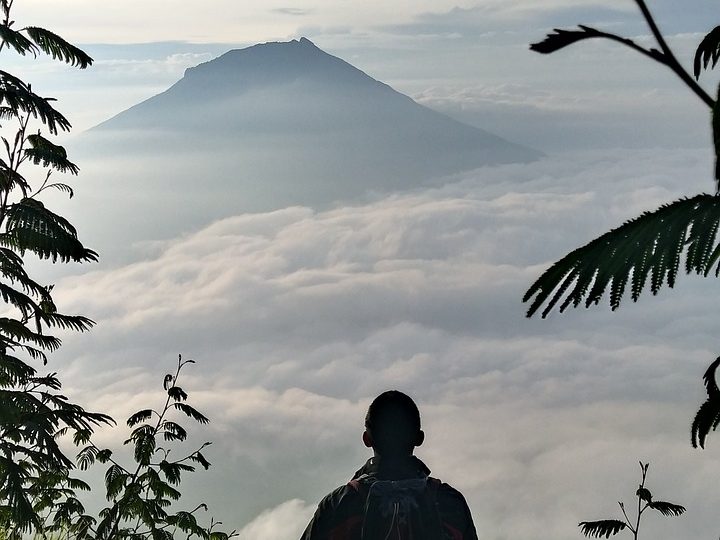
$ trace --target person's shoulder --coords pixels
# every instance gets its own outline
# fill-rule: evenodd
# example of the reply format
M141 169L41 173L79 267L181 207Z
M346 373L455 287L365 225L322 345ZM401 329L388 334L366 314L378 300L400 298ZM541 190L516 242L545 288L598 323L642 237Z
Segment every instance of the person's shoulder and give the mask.
M355 502L359 494L358 489L354 486L352 482L340 486L329 493L321 500L318 506L318 510L322 512L334 512Z
M447 512L458 513L462 514L469 513L469 508L465 498L461 492L449 484L436 479L432 478L430 479L437 484L437 502L441 509Z
M446 483L433 479L436 483L437 487L437 497L436 499L441 519L445 528L453 533L453 538L459 538L469 540L477 540L477 534L474 525L471 512L463 494L457 489Z
M465 501L464 497L460 491L449 484L438 479L434 478L430 478L430 480L436 483L438 490L438 496L442 496L450 499L454 499L460 501Z
M355 518L358 505L356 493L352 486L346 484L339 487L329 493L320 501L316 510L302 537L302 540L316 540L328 538L333 531L354 526L356 521L362 521Z

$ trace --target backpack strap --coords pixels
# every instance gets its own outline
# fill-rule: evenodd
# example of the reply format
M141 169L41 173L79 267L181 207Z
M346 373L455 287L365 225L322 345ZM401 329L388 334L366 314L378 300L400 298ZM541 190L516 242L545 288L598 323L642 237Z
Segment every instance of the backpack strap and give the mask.
M360 495L359 500L363 502L353 503L350 508L349 514L345 516L343 520L336 524L329 532L327 536L328 540L346 540L349 538L359 538L364 517L363 507L365 498L367 495L367 482L364 482L370 475L363 475L347 482L346 486L351 493Z
M442 481L436 478L428 477L428 493L431 502L437 510L437 515L440 522L441 530L452 540L463 540L464 536L461 531L449 523L442 520L440 516L440 510L437 498L439 489L442 484Z

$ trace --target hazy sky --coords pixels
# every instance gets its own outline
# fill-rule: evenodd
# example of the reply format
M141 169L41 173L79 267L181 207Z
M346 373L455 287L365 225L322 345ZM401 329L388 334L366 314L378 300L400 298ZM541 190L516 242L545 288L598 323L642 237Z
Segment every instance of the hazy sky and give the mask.
M57 2L39 0L18 4L17 17L26 16L36 24L45 24L85 46L96 59L95 67L86 73L56 77L67 69L50 63L33 63L31 69L38 85L46 83L80 131L164 89L181 77L185 68L210 59L231 48L267 41L308 37L323 49L339 56L412 97L520 142L554 150L580 146L625 147L706 143L707 130L692 126L705 121L703 105L676 82L670 71L646 61L642 56L612 43L587 43L547 58L527 51L527 43L539 40L554 27L583 23L646 40L649 33L632 0L616 0L611 2L555 0L551 1L419 2L319 2L301 6L270 2L206 2L201 9L189 2L137 2L105 2L100 9L90 1ZM695 44L712 26L715 5L709 0L693 1L693 9L665 0L651 3L661 27L667 31L681 61L690 66ZM713 88L712 77L706 79L706 88Z
M187 391L214 421L198 438L216 441L208 456L217 466L192 481L187 505L203 494L219 519L243 529L241 538L288 540L298 536L320 496L343 482L368 455L360 443L363 416L370 399L386 388L397 387L418 398L428 441L418 453L438 476L465 492L482 539L579 539L578 521L616 517L616 500L629 503L637 485L639 459L651 461L649 486L661 497L689 507L684 518L648 517L647 538L713 538L718 534L714 479L720 472L720 441L711 435L706 452L689 447L689 422L704 397L700 375L718 353L716 281L686 277L677 288L609 313L607 306L553 316L548 321L523 319L522 293L551 261L626 219L678 197L712 189L707 109L667 71L614 44L585 43L548 58L527 51L527 45L555 27L585 23L648 41L648 32L630 0L597 1L531 0L376 2L192 2L148 1L28 0L18 5L17 20L46 26L86 48L97 59L94 68L80 73L45 62L6 61L43 93L60 97L60 107L81 131L170 86L190 67L236 47L303 36L418 101L548 154L547 158L531 164L485 168L449 178L434 187L377 196L373 200L326 209L293 206L262 214L207 216L206 224L158 243L149 229L142 257L99 269L84 268L56 284L60 309L85 313L100 323L89 335L68 336L52 368L62 368L68 394L121 419L159 397L157 388L179 352L199 362L188 371ZM650 1L684 64L689 66L694 46L716 21L715 1L680 2ZM138 193L123 193L122 176L128 169L113 166L105 177L82 178L77 182L113 182L113 200L95 200L98 205L131 205ZM116 445L125 433L101 433L101 440Z

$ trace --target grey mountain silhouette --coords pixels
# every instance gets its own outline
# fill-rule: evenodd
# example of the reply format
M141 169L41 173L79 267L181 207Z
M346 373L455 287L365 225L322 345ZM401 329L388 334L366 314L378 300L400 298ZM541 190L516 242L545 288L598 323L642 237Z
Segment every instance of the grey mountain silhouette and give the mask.
M424 107L304 39L267 43L229 52L213 60L186 70L182 79L162 93L133 106L83 134L78 141L79 160L96 159L105 175L109 169L117 171L116 207L122 208L123 193L132 192L137 217L130 221L142 220L140 207L153 200L152 223L136 223L136 227L146 227L163 237L175 234L180 219L175 208L182 208L184 227L247 211L265 211L298 204L321 208L338 201L354 201L368 193L412 189L435 178L483 166L531 161L541 154Z

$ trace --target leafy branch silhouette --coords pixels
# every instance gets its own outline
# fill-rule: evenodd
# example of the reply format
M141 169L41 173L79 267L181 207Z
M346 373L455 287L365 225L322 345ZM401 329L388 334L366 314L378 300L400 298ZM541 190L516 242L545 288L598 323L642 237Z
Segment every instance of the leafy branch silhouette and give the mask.
M123 468L108 449L100 449L90 441L95 428L115 424L108 415L87 411L60 393L62 385L56 372L41 376L32 363L47 364L48 356L62 345L56 330L87 331L95 324L88 316L61 314L54 301L52 284L41 283L32 278L25 265L28 256L64 263L97 261L99 255L81 242L71 221L49 209L41 199L52 189L73 196L73 188L64 181L56 181L57 175L78 175L79 169L69 158L65 149L50 139L61 131L70 131L70 123L54 106L54 99L37 94L30 84L0 69L0 273L0 297L5 302L0 319L0 537L16 540L29 537L82 540L119 540L123 538L165 540L178 536L208 540L225 540L234 534L218 530L219 522L201 525L196 514L207 507L202 503L192 510L171 512L169 508L180 496L178 486L183 474L193 471L196 463L206 469L210 465L202 453L207 443L178 459L170 458L170 450L158 445L160 437L167 443L183 442L187 436L185 429L168 415L176 411L202 424L209 420L187 403L187 394L176 384L181 370L188 362L180 360L176 372L165 377L166 400L163 409L139 411L127 421L133 430L126 444L133 444L135 465ZM82 70L92 64L92 57L49 30L33 26L18 28L11 14L14 0L0 0L0 51L6 48L22 55L46 55ZM92 487L75 475L76 464L83 470L95 462L111 463L105 475L106 496L111 504L100 513L99 520L86 513L78 494ZM82 448L76 459L67 455L66 438Z
M175 372L164 375L163 386L166 396L163 407L159 409L148 408L137 411L127 419L127 426L134 428L124 444L133 446L134 467L126 467L114 458L111 449L102 449L91 442L89 432L83 442L88 444L81 449L77 456L79 467L84 471L96 462L110 464L105 474L106 497L112 504L100 511L100 521L77 512L68 512L58 519L56 512L53 524L58 530L72 530L87 540L134 539L171 540L181 533L188 538L196 537L207 540L226 540L235 535L235 530L229 533L216 529L223 524L212 519L207 527L198 522L197 512L209 510L205 503L199 503L194 509L170 512L169 507L182 496L179 489L183 474L195 471L197 464L206 470L212 465L201 452L212 443L206 442L178 459L171 459L171 448L159 445L160 440L166 443L184 442L188 436L187 432L171 415L174 411L203 425L209 423L209 419L188 403L188 395L178 383L181 371L189 364L194 364L194 360L183 360L180 354Z
M594 521L583 521L578 524L584 536L600 538L607 538L627 529L633 536L633 540L638 540L642 516L647 509L652 509L665 516L681 516L686 510L683 506L664 501L653 500L653 495L645 485L649 464L640 462L641 474L641 482L636 492L637 502L637 509L635 518L631 519L623 502L617 502L623 515L623 520L609 519Z
M543 40L530 46L531 50L545 54L553 53L578 42L590 39L607 39L624 45L669 68L711 109L716 163L714 194L702 194L669 203L629 221L570 253L555 263L534 282L524 295L523 301L530 304L526 314L529 318L539 311L544 319L556 307L561 312L567 308L597 304L608 292L611 309L617 309L626 295L629 282L631 299L637 302L649 278L651 292L656 295L664 285L674 287L683 254L685 258L684 272L708 276L720 257L720 243L716 235L720 219L718 208L720 181L720 116L718 103L696 82L704 69L715 67L720 58L720 26L714 29L699 43L694 60L694 79L681 65L665 40L644 0L634 0L651 30L658 47L646 48L625 37L582 25L576 30L556 29Z
M73 196L73 190L66 182L54 180L57 174L77 175L80 169L69 160L64 148L47 138L70 129L70 122L52 106L55 99L38 95L30 84L7 72L0 70L0 242L0 296L5 303L0 323L0 528L10 539L43 531L48 510L60 516L79 504L71 493L90 488L84 482L70 475L75 463L66 454L59 440L65 435L77 436L114 421L105 414L87 411L60 393L62 385L56 373L38 374L33 362L47 363L48 355L60 347L61 341L54 333L59 330L87 331L95 324L87 316L61 314L54 301L53 285L37 282L25 268L26 256L31 255L54 262L89 262L97 260L97 253L82 244L73 225L65 218L49 209L41 200L42 195L53 188ZM16 29L12 14L13 0L0 0L0 50L8 48L22 55L43 53L82 70L92 64L92 58L47 29L31 26ZM34 166L36 180L24 172L29 164Z
M699 43L694 56L692 77L681 65L665 40L644 0L634 0L648 25L658 47L645 48L628 38L583 25L577 30L556 29L542 41L530 45L530 49L543 54L550 54L587 39L608 39L626 46L669 68L711 109L712 131L715 159L715 194L704 193L674 201L628 221L569 253L552 265L533 283L523 296L523 302L530 304L526 316L531 317L539 311L544 319L555 309L563 313L567 308L597 304L607 295L611 309L616 310L629 291L630 298L637 302L649 280L651 294L657 294L663 286L674 287L684 256L684 272L691 274L720 276L720 242L717 235L720 224L720 86L716 101L697 83L704 70L715 68L720 60L720 26L715 27ZM692 446L704 448L708 433L720 426L720 393L716 379L716 372L720 363L720 357L709 366L703 378L708 396L697 412L691 427Z

